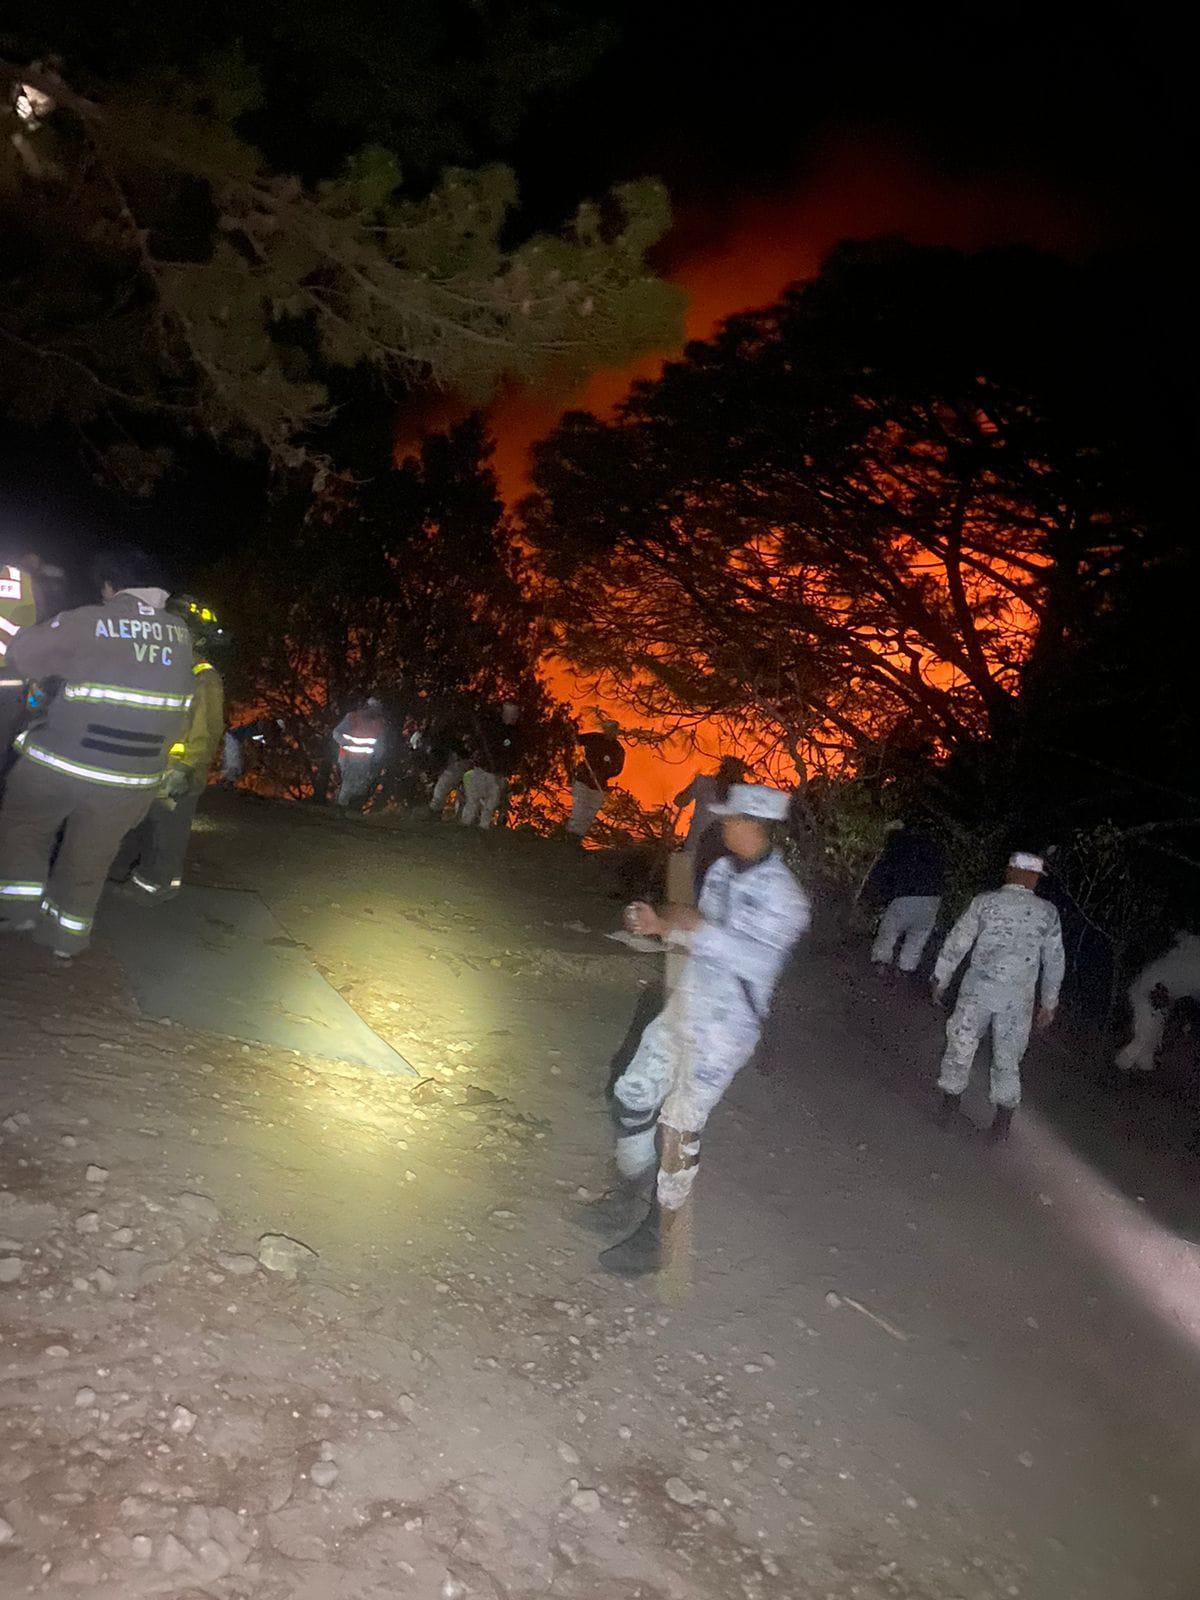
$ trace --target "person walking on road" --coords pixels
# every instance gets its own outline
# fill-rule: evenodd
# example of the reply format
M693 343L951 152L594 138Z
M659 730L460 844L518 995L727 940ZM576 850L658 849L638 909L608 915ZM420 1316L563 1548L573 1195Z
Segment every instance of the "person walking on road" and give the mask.
M920 828L899 823L892 825L882 853L869 875L864 889L885 905L869 956L874 965L890 972L894 963L902 973L915 973L937 920L946 879L946 856L941 844Z
M184 725L193 694L192 649L187 625L164 610L167 598L151 561L139 551L125 550L102 557L94 566L102 603L63 613L46 623L20 630L7 656L13 673L27 680L60 680L61 688L15 743L20 756L9 778L0 817L0 926L5 931L35 930L35 937L66 959L88 947L96 904L121 839L143 819L165 778L168 749Z
M946 1030L947 1044L938 1081L942 1119L948 1123L959 1109L979 1043L990 1028L992 1037L990 1097L995 1110L990 1136L997 1141L1006 1139L1021 1095L1020 1066L1034 1022L1040 1030L1053 1023L1066 964L1058 909L1035 893L1045 869L1043 858L1020 851L1011 857L1003 887L977 895L947 936L936 962L932 983L935 1001L942 1005L947 987L968 953L972 957Z
M661 1013L647 1025L634 1056L614 1085L614 1112L617 1120L616 1161L623 1182L592 1212L590 1227L629 1220L652 1177L655 1191L648 1213L632 1235L600 1256L605 1270L627 1278L659 1270L669 1238L691 1196L699 1166L701 1135L713 1110L757 1045L777 982L790 952L810 923L810 901L774 847L773 835L789 815L790 795L761 786L739 785L711 813L721 820L726 852L707 872L697 909L676 906L657 911L642 902L631 906L626 918L631 933L657 935L688 952L680 980Z
M603 807L610 783L623 771L625 755L618 738L619 728L615 721L605 720L601 725L601 731L580 735L577 741L583 755L575 769L571 790L572 804L567 829L568 837L581 845Z
M464 804L460 820L463 826L475 826L484 830L490 829L500 805L503 791L521 761L524 749L519 707L514 701L505 701L497 714L478 724L476 741L477 758L463 778Z
M119 883L128 883L133 893L147 902L160 903L178 895L192 826L198 804L206 787L208 773L224 733L224 690L221 676L212 659L222 648L226 639L212 611L187 595L174 597L168 608L182 618L190 630L193 652L193 696L185 728L168 753L168 764L163 786L140 825L125 837L108 877Z
M333 732L341 778L336 803L340 809L363 809L377 786L387 752L387 725L381 703L377 697L371 695L361 708L346 714Z

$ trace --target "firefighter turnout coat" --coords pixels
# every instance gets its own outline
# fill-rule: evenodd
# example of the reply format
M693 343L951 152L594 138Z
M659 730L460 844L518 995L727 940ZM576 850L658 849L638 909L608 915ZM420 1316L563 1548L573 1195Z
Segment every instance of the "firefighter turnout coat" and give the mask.
M32 625L36 619L36 603L31 576L16 565L0 564L0 774L2 774L11 741L17 732L23 719L25 684L9 660L9 651L19 631Z
M9 649L20 629L32 625L36 619L36 604L31 576L14 565L0 565L0 688L21 687L23 679L17 676L8 659Z
M108 872L115 881L131 883L134 892L151 901L167 900L179 892L193 821L213 759L224 732L224 692L220 675L210 662L199 656L193 665L193 698L186 726L169 751L166 793L156 797L140 825L127 834Z
M186 768L189 775L189 791L202 792L206 784L207 776L225 731L223 683L219 672L206 660L198 657L193 664L192 702L185 726L179 738L172 746L169 753L169 766Z
M187 625L159 608L157 591L122 591L110 601L64 613L47 623L22 629L9 648L9 664L22 678L58 684L46 709L15 741L20 758L8 780L0 822L0 914L9 919L39 910L55 948L65 955L87 943L94 911L108 868L124 835L141 820L163 781L170 747L185 723L193 697L192 647ZM49 860L60 830L63 837L51 872Z

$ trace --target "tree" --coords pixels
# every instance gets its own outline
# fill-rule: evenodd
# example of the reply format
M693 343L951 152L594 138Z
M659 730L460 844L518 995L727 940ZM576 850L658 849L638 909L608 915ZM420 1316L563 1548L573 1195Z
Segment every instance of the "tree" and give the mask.
M654 382L639 386L612 422L571 414L537 452L525 523L544 570L544 595L565 653L638 708L682 725L714 716L811 762L877 761L887 747L924 748L939 756L1010 748L1019 731L1023 676L1035 667L1044 678L1107 603L1106 596L1156 550L1125 425L1132 400L1095 337L1097 286L1081 270L1020 251L962 255L886 242L840 248L813 282L796 286L775 306L731 319L713 340L693 345Z
M168 464L170 442L179 432L210 436L292 467L318 454L333 385L345 374L371 374L386 385L431 381L482 399L502 377L554 372L565 380L668 336L679 311L675 292L649 274L644 256L669 222L665 196L653 181L621 186L604 205L583 204L563 234L512 240L516 185L508 169L448 170L430 192L406 193L396 157L379 146L361 150L333 176L310 182L270 167L240 131L262 96L254 73L234 55L191 77L168 72L80 91L55 71L33 65L4 65L0 76L19 92L0 114L11 136L0 147L0 219L5 237L0 318L0 407L33 426L65 418L130 488L146 486Z
M105 84L123 83L151 74L201 75L212 61L238 50L262 85L262 94L239 124L273 167L312 179L336 175L345 159L367 144L378 144L397 155L408 192L430 188L448 165L479 166L503 154L533 107L564 92L591 70L616 37L612 23L559 0L504 0L484 6L465 0L343 0L334 8L320 0L264 0L249 9L239 0L209 0L204 6L164 6L160 0L124 0L98 23L95 13L68 0L28 0L4 27L3 52L14 60L63 59L75 74Z
M523 592L511 533L487 459L490 448L477 417L442 435L430 435L418 456L366 483L329 476L311 502L280 503L262 540L213 575L213 587L236 644L230 675L231 697L255 713L282 719L296 757L289 778L293 793L323 794L332 757L329 735L342 714L375 693L383 700L395 732L455 723L512 695L520 701L532 743L527 778L534 788L561 767L573 737L569 719L547 694L536 672L545 636L537 614Z

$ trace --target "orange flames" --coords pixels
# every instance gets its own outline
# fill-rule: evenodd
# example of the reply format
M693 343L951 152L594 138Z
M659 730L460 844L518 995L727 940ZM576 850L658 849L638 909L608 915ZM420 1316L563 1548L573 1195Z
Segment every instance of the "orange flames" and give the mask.
M970 248L1025 243L1064 254L1077 253L1093 242L1093 225L1067 197L1047 193L1016 177L993 176L985 182L942 175L893 141L842 137L830 141L812 162L810 173L788 192L737 199L701 215L682 211L667 247L666 275L687 292L686 339L705 339L731 314L772 302L789 283L814 275L828 251L841 240L895 234L922 244ZM492 407L489 423L496 442L494 465L506 503L513 507L528 489L530 449L569 408L609 415L638 379L654 378L676 349L645 354L626 368L598 370L579 390L567 395L527 389L506 392ZM660 805L681 788L697 762L689 746L674 742L661 749L632 748L622 781L645 806ZM590 724L595 702L563 663L548 667L549 684ZM621 720L623 707L614 704L599 708Z

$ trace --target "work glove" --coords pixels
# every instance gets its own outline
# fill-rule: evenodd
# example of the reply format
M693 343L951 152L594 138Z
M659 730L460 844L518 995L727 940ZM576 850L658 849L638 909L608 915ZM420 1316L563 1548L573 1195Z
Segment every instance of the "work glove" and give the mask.
M167 799L179 799L191 788L192 778L191 768L181 764L168 769L162 787L162 792Z

